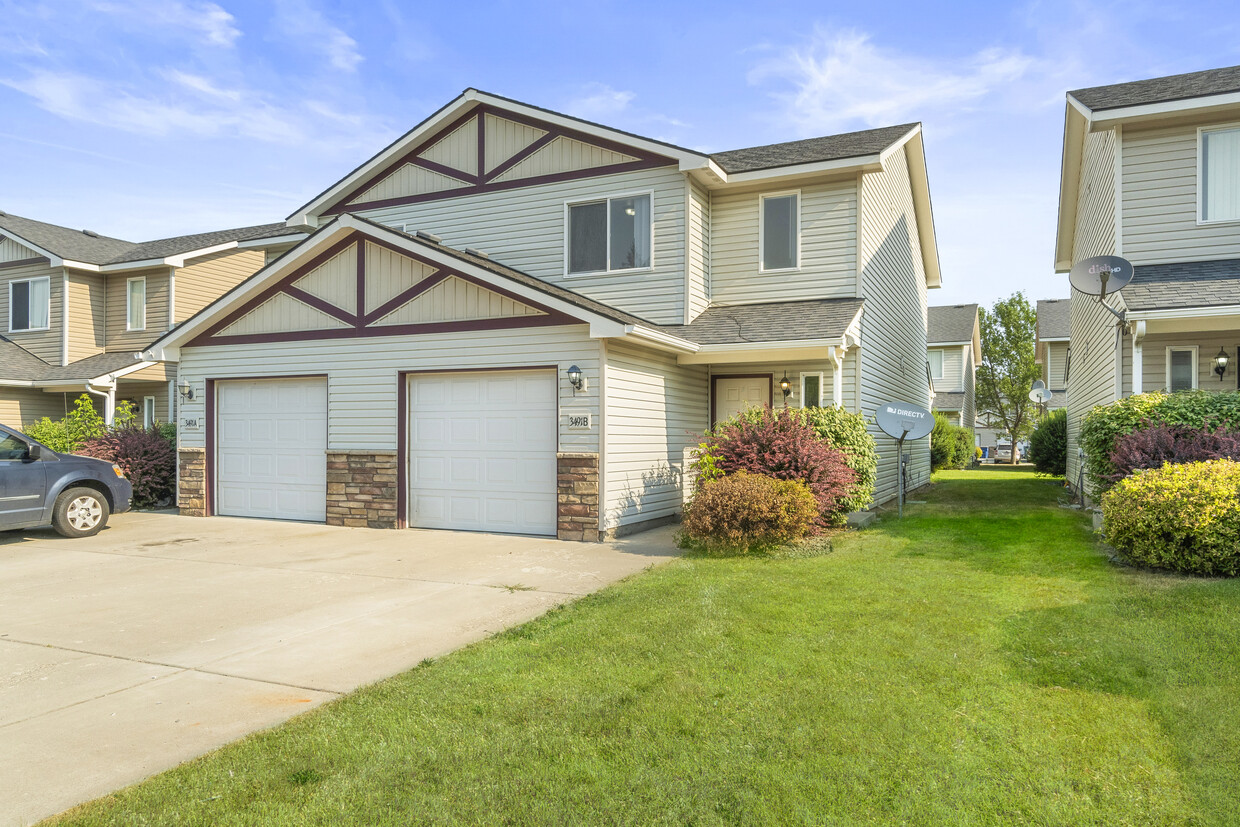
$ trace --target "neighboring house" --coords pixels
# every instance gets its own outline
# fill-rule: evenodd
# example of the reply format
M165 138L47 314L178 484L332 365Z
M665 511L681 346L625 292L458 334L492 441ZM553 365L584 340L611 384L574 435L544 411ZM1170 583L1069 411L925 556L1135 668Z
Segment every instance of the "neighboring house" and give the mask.
M948 306L936 306L928 308L928 363L933 389L933 410L942 413L954 424L972 429L975 424L976 413L975 392L976 370L981 358L980 326L977 303Z
M1069 368L1070 315L1071 299L1037 300L1036 307L1037 334L1036 347L1036 359L1041 368L1041 378L1054 397L1044 406L1047 412L1067 407L1067 380Z
M710 424L751 405L839 405L868 416L889 400L930 403L925 365L927 288L939 286L939 273L920 127L916 124L707 155L477 91L469 90L297 211L289 223L320 228L307 240L151 347L146 358L179 360L179 383L191 389L180 416L181 506L186 513L242 515L380 527L412 526L528 533L579 539L632 531L676 518L687 492L688 456ZM897 457L883 436L877 499L887 502L897 491ZM907 446L913 484L929 477L928 442Z
M1055 269L1064 273L1085 257L1107 254L1121 255L1135 264L1134 282L1102 304L1074 290L1071 302L1070 363L1068 370L1068 480L1078 482L1078 436L1082 417L1093 408L1132 393L1165 389L1236 390L1240 337L1240 174L1240 66L1068 92ZM1221 376L1214 371L1219 354L1227 358Z
M0 212L0 414L0 421L17 428L45 417L63 417L78 396L90 391L109 420L117 401L130 400L145 423L172 420L174 366L137 357L154 340L260 269L270 254L286 249L306 236L282 223L174 238L136 244Z

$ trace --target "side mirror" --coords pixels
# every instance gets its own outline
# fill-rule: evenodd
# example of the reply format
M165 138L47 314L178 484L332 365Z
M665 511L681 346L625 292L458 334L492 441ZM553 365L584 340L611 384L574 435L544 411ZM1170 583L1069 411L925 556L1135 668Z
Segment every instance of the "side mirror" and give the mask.
M27 457L31 460L40 460L43 456L43 447L38 444L29 444L27 450Z

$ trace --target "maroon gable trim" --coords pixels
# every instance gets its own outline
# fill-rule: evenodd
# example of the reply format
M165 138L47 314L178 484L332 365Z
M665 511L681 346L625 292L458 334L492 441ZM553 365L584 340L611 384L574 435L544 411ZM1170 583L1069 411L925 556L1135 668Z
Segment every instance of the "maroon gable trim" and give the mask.
M479 104L435 133L333 202L322 214L333 215L344 212L407 204L557 182L594 177L623 172L665 166L674 163L672 159L614 141L596 137L568 127L562 127L487 104ZM636 158L636 160L569 172L548 174L509 181L495 181L498 177L559 137L566 137ZM407 164L413 164L463 182L468 185L439 192L353 203L354 199ZM485 169L485 153L486 139L485 118L487 114L542 130L548 133L491 170ZM473 118L477 118L477 174L470 174L417 156Z

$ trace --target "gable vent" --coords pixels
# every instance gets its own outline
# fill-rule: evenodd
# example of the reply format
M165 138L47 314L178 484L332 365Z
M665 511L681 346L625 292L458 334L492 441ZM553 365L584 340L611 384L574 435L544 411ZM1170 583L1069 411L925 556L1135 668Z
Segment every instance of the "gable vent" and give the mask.
M484 251L471 247L467 247L462 251L468 254L475 256L489 259L489 254Z
M417 230L415 233L416 237L439 245L442 241L442 237L422 230Z
M101 236L97 232L85 229L83 229L82 233L89 237L95 238L99 238Z

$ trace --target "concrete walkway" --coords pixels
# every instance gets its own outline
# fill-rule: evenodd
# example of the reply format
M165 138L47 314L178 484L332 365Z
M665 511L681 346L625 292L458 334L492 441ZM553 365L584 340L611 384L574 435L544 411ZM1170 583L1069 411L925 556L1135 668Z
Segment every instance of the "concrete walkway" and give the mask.
M132 783L355 689L544 613L549 609L675 555L670 528L609 544L570 543L534 538L434 531L379 531L228 518L197 519L139 512L114 517L112 526L93 539L66 540L49 531L0 533L0 827L33 822Z

